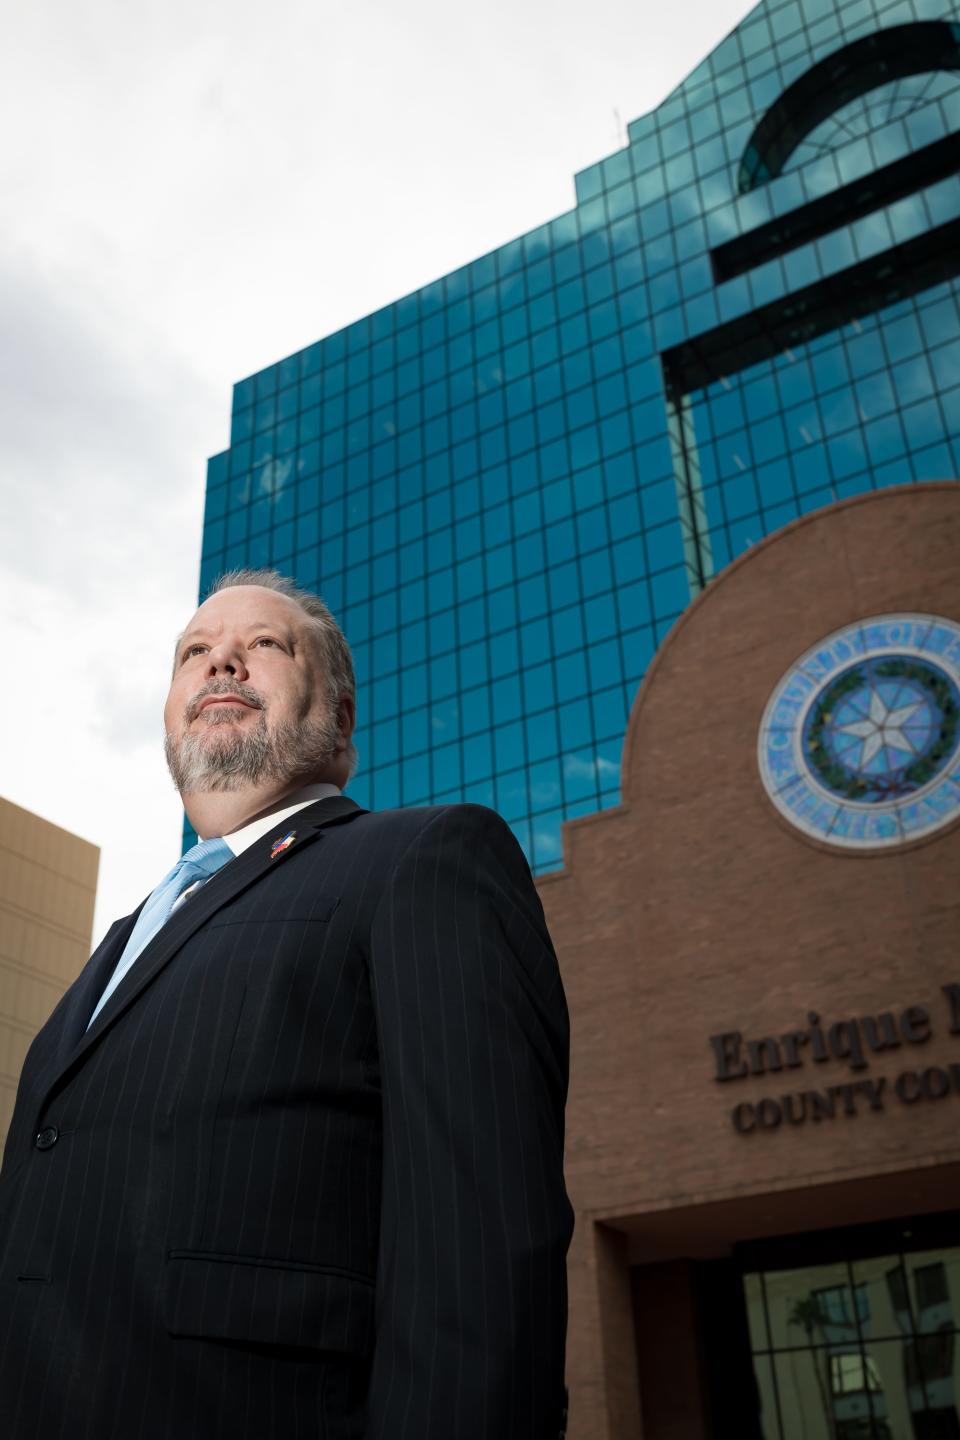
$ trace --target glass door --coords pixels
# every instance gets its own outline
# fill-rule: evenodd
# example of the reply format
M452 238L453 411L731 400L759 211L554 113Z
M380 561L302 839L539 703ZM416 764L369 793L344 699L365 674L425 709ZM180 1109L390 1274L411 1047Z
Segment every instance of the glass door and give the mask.
M764 1440L960 1440L960 1346L957 1339L960 1314L960 1248L887 1255L784 1270L756 1270L744 1276L744 1292Z

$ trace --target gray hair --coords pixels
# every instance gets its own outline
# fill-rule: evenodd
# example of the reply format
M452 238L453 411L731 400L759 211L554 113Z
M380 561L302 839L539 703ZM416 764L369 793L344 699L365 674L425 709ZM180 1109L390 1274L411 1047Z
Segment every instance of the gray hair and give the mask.
M273 569L238 568L224 573L216 579L207 592L205 599L226 589L242 586L257 586L271 590L291 600L313 621L321 658L325 669L328 697L335 707L344 696L355 701L356 685L352 655L346 637L330 610L317 595L300 587L290 578ZM352 775L357 761L356 750L351 740L347 753Z

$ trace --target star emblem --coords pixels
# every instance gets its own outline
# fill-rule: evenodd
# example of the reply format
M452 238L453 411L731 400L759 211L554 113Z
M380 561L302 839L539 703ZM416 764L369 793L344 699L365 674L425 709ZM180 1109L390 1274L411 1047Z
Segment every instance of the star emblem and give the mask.
M911 612L872 616L851 623L819 640L792 664L768 698L758 734L758 764L766 793L781 816L803 833L837 851L882 851L934 832L960 818L960 621Z
M923 706L922 700L898 707L888 707L876 689L871 688L868 717L837 727L837 733L850 735L862 741L858 768L863 771L884 746L911 755L919 753L904 729L913 717Z

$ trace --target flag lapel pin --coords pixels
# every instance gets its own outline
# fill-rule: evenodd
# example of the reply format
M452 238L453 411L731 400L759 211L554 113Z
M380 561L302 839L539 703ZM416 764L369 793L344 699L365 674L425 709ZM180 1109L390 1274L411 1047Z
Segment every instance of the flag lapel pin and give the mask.
M273 860L286 851L294 842L296 838L296 832L292 831L273 843L270 853L270 859Z

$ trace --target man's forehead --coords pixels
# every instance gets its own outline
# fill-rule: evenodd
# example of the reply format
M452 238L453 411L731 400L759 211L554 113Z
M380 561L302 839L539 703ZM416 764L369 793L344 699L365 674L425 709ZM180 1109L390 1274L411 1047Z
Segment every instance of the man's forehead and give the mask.
M215 593L200 606L188 623L184 634L205 630L218 630L228 623L236 623L244 625L281 624L292 630L302 630L309 619L295 602L275 591L262 586L236 586Z

